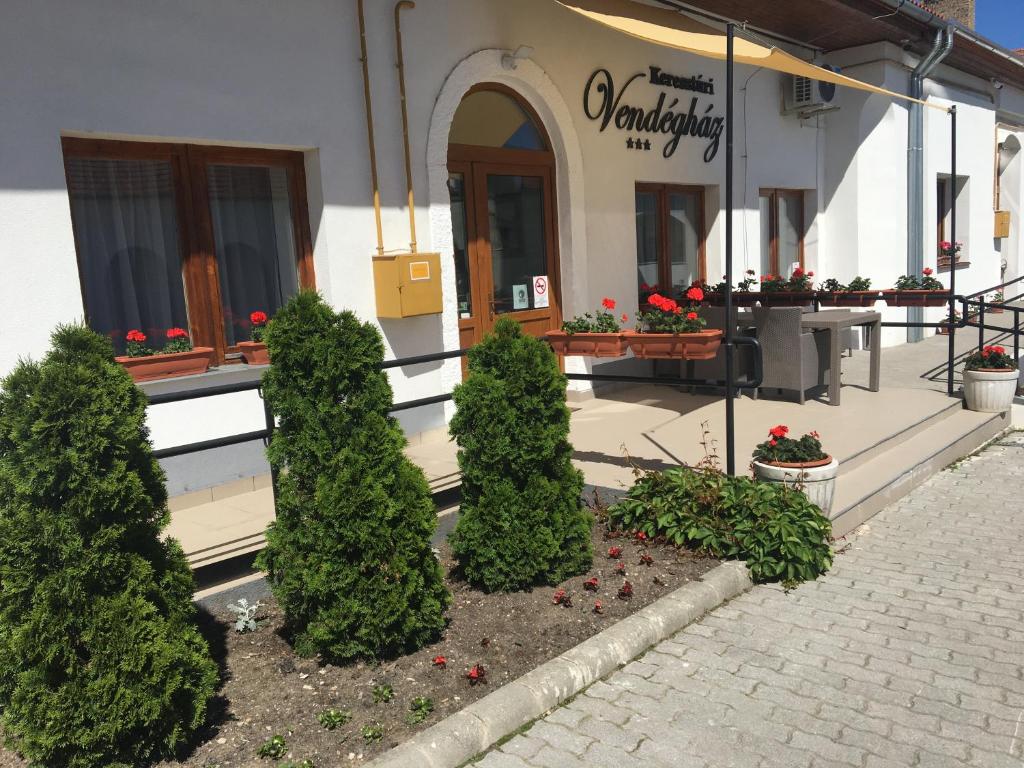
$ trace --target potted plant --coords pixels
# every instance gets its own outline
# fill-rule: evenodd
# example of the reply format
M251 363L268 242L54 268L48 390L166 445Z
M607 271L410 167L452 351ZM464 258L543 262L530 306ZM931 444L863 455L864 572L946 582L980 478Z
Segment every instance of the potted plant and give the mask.
M212 360L214 349L209 347L193 347L188 331L175 327L167 330L165 346L159 351L147 345L147 335L137 329L132 329L126 335L126 354L115 358L118 363L125 367L135 381L143 381L199 374L207 371Z
M889 306L922 306L937 307L948 303L949 297L948 293L940 281L933 277L933 271L929 266L922 270L922 277L903 275L896 281L895 288L882 291L883 298Z
M584 355L596 357L619 357L625 354L625 347L619 321L612 313L616 306L616 300L606 297L602 301L602 308L593 315L589 312L564 322L561 330L548 332L547 339L553 350L559 355ZM620 321L625 322L629 317L623 313Z
M744 277L738 282L732 294L733 306L750 306L756 303L761 297L761 292L751 291L751 287L757 282L754 270L750 269L744 273ZM712 287L702 284L694 283L694 286L701 287L705 294L706 303L719 306L724 304L726 287L725 276L723 276L723 281Z
M644 359L676 359L705 360L714 358L721 343L723 331L719 329L705 330L706 323L698 314L696 305L704 299L704 290L694 285L684 295L689 304L685 307L674 300L654 293L648 298L651 309L639 312L637 332L623 334L626 342L636 357Z
M1006 354L1005 348L1001 346L985 346L982 350L974 352L965 360L963 377L964 395L968 410L990 413L1000 413L1009 411L1018 387L1018 361Z
M827 279L822 284L817 296L819 303L825 306L872 307L878 296L878 292L870 290L870 279L856 276L848 285L844 285L834 278Z
M238 348L247 364L252 365L266 365L270 362L267 347L263 340L268 320L267 314L262 311L255 311L250 314L250 341L237 343Z
M939 248L940 254L938 258L938 265L940 269L948 269L960 261L960 252L962 248L962 243L955 243L948 241L939 242Z
M766 275L761 277L761 285L762 295L759 299L764 306L790 305L802 305L811 303L814 296L811 279L814 275L813 271L804 271L801 267L797 267L788 279L778 275Z
M1004 301L1004 295L1002 291L998 290L992 294L990 302L996 305L1001 305ZM985 306L985 312L998 313L1003 313L1005 309L1001 306Z
M955 325L960 323L961 315L958 311L954 309L951 316L948 311L942 321L943 325L939 326L936 330L939 335L948 335L950 331L949 332L950 321Z
M771 428L767 439L755 447L752 466L756 480L797 486L807 495L808 499L828 515L832 506L839 462L823 451L818 433L814 431L808 433L797 439L788 437L789 429L786 425L778 425Z

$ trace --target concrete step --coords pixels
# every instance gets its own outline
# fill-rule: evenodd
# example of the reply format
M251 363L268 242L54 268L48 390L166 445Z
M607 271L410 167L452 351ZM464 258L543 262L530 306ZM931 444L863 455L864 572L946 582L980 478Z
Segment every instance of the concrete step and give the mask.
M1010 414L985 414L964 410L958 400L954 409L945 409L913 433L913 439L897 436L865 452L851 467L840 467L832 513L833 535L838 537L846 534L884 508L903 497L930 477L955 461L970 454L1010 427Z

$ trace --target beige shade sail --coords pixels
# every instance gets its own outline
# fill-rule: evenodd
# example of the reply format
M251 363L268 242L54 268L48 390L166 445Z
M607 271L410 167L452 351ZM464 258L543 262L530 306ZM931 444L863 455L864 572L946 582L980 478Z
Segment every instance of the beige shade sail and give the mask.
M681 13L649 6L629 0L554 0L564 7L598 23L639 39L662 46L720 60L727 59L727 39L725 33ZM761 67L917 103L947 112L947 107L933 104L863 82L804 61L776 47L765 46L737 36L734 40L734 61L752 66Z

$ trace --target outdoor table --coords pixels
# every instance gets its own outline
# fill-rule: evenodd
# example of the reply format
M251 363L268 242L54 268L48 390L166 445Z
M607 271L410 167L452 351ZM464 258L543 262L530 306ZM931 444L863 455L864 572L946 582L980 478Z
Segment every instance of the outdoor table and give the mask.
M802 329L829 330L830 341L829 405L840 406L841 365L840 330L860 326L870 326L870 373L869 390L875 392L879 391L880 375L881 333L881 313L873 311L855 312L845 309L839 309L804 313L801 318Z

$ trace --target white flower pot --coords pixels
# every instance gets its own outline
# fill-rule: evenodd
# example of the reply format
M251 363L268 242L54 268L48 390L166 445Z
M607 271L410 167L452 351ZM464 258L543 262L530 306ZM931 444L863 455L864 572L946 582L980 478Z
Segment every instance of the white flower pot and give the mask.
M755 460L753 464L754 474L757 479L766 482L783 483L800 488L812 503L819 507L826 516L831 512L835 489L835 480L838 470L839 462L830 456L827 463L791 464L780 465L763 463Z
M1018 385L1018 371L1013 369L973 369L964 371L964 396L968 410L990 413L1002 413L1010 410Z

